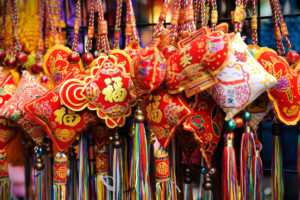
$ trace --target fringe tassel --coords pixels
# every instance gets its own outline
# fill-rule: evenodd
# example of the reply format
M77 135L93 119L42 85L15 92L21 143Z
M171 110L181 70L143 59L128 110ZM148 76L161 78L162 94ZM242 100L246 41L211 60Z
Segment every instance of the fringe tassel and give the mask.
M70 171L68 181L68 192L69 190L68 196L70 200L76 200L77 190L78 186L77 188L77 162L76 158L77 156L74 148L72 146L69 151L69 167Z
M184 200L193 200L193 197L192 184L184 184ZM178 198L173 198L176 199Z
M80 136L79 147L79 173L78 180L79 178L78 185L78 199L83 200L89 200L89 179L88 162L88 158L87 153L88 149L87 142L87 134L83 134Z
M65 154L63 153L57 153L54 159L54 163L53 168L54 168L53 172L53 184L54 182L53 189L53 200L66 200L68 196L67 191L67 158Z
M298 181L298 200L300 200L300 131L298 130L298 152L297 165ZM298 125L298 129L299 129L300 125L299 123Z
M171 163L170 169L171 171L171 179L172 183L176 183L176 153L175 142L174 138L171 142L171 161L170 159ZM177 199L177 193L176 186L177 188L176 184L172 184L173 188L172 187L173 191L173 198L176 199ZM192 200L193 198L193 192L190 193ZM192 187L191 186L190 191L192 191Z
M44 172L44 176L45 190L46 199L48 200L52 200L52 189L53 179L52 163L53 163L52 158L52 152L47 152L46 156L44 156L44 163L45 167Z
M34 179L35 195L35 199L38 200L45 200L46 198L46 189L44 183L44 170L38 171L39 170L34 170L35 172Z
M130 178L131 186L135 188L131 193L131 199L136 200L144 199L147 200L151 199L151 192L149 170L148 146L147 141L146 133L144 125L141 121L140 123L135 123L135 132L132 146L133 146L131 155L131 161L130 165L131 171Z
M0 151L0 199L7 200L11 199L11 184L9 178L8 170L7 159L6 153L4 149L3 149L1 150Z
M206 190L202 188L202 196L201 194L202 198L201 200L213 200L213 198L212 191L210 190Z
M257 138L256 140L255 158L255 194L254 199L261 200L265 199L264 198L264 182L263 169L262 160L260 156L260 152L262 148L262 146L259 140Z
M164 149L160 148L155 152L155 156L156 180L157 181L156 186L156 200L171 200L175 199L173 196L173 188L171 180L170 163L169 156L167 152Z
M123 200L123 196L122 185L123 181L122 180L122 167L121 165L122 161L121 156L122 158L121 148L114 148L113 159L113 180L114 178L113 186L113 200Z
M255 196L255 165L255 152L256 152L255 148L255 144L254 137L252 132L250 132L250 127L248 124L245 131L242 136L241 144L240 149L240 180L241 196L241 200L249 200L256 199Z
M111 191L113 191L113 187L111 186L110 185L110 176L108 176L109 172L109 160L108 149L105 145L104 147L100 148L97 149L96 156L96 175L94 179L96 194L97 200L111 200L112 196Z
M224 136L225 144L223 152L223 159L222 164L223 162L222 173L223 178L222 183L222 199L225 200L237 200L238 198L237 183L237 173L236 164L235 151L233 146L234 132L230 131L224 134Z
M283 172L282 159L282 153L281 148L280 139L278 135L274 135L273 138L273 148L272 167L272 199L275 200L283 200L284 194L284 186L283 181L284 183L283 177L282 170Z

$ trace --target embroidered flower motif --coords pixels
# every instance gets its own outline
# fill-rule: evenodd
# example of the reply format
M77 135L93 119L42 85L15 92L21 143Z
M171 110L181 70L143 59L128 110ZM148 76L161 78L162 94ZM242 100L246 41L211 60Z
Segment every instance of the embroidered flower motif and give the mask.
M286 77L282 77L284 78L279 79L277 84L275 85L275 89L280 92L284 92L285 91L290 87L289 81Z
M193 126L194 124L197 128L201 128L204 123L204 121L201 116L193 116L191 119Z
M42 116L43 118L43 120L48 121L48 119L51 115L52 111L51 106L50 106L48 101L43 102L34 104L35 112L37 116Z
M183 110L183 107L176 106L176 105L171 102L170 102L168 106L164 109L165 115L168 119L168 123L171 124L176 125L178 122L179 117L179 113Z
M149 73L149 71L147 67L139 67L138 72L141 76L147 76Z
M56 73L55 74L53 77L53 81L56 83L63 81L62 80L62 73L60 72Z

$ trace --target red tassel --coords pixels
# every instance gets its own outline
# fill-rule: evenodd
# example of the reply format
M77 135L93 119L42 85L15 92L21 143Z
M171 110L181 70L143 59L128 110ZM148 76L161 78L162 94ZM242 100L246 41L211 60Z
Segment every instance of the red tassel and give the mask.
M263 173L263 169L262 160L260 156L260 152L262 148L262 146L259 140L256 137L256 142L255 163L255 195L254 199L261 200L265 199L264 198L264 181L263 183L264 178Z
M233 146L233 142L234 134L231 130L230 132L224 134L225 146L224 145L223 155L223 159L222 164L223 162L222 173L223 178L222 183L222 191L223 189L222 198L224 200L236 200L238 199L237 188L237 173L236 164L235 151Z

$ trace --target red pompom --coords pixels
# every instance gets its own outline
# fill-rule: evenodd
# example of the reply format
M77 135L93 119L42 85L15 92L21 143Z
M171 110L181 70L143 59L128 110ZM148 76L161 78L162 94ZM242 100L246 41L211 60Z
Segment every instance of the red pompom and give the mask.
M6 55L6 54L5 50L1 49L0 50L0 62L1 62L5 59Z
M15 58L8 58L7 60L6 58L5 64L8 68L12 69L12 68L16 67L17 63Z

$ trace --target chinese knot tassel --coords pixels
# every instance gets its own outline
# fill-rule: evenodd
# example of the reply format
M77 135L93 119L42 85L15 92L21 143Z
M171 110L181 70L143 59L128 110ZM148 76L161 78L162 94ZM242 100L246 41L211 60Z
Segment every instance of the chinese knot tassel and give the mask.
M260 152L262 148L262 146L259 140L257 139L256 140L255 160L255 195L255 199L259 200L263 200L264 198L264 190L263 169L262 160L260 156Z
M234 132L230 131L226 133L225 132L224 137L225 143L223 152L222 171L223 180L222 181L222 199L225 200L237 200L238 198L237 185L237 173L236 164L235 151L233 146Z
M169 156L167 152L161 148L155 152L155 166L156 186L156 200L169 200L173 199L173 189L171 180L170 163Z
M98 148L96 154L96 176L94 182L95 180L95 187L97 200L111 200L112 198L111 190L112 192L112 189L113 191L112 186L110 186L110 177L108 176L109 172L109 157L107 147L101 147L103 148Z
M53 173L53 197L54 200L66 200L67 198L67 158L65 154L63 153L57 153L54 159L54 163L53 168L54 168Z
M0 185L1 189L0 190L0 199L11 199L10 183L8 171L7 158L5 150L1 149L3 150L0 150Z
M45 175L43 159L42 160L43 149L40 147L35 147L34 164L34 179L35 195L35 199L38 200L45 200L46 198L46 194L45 181L44 177Z
M78 185L78 199L85 200L89 200L89 181L88 162L88 158L87 153L88 149L87 138L87 134L83 134L80 136L79 145L79 171L78 180L79 178Z
M131 193L131 199L136 200L141 200L139 199L147 200L151 199L151 190L150 183L149 168L148 147L146 133L144 123L145 118L139 104L135 113L135 121L133 125L134 126L133 130L134 130L132 147L130 169L131 167L131 173L130 175L131 187L136 189Z
M283 200L284 194L283 172L282 155L280 139L280 133L281 129L280 125L276 120L272 125L273 142L273 146L272 165L272 199L275 200Z
M242 136L241 144L240 149L240 180L241 196L241 200L247 200L256 199L255 196L255 183L254 185L255 179L255 142L254 137L252 132L250 132L250 127L247 123L246 128L246 129Z

